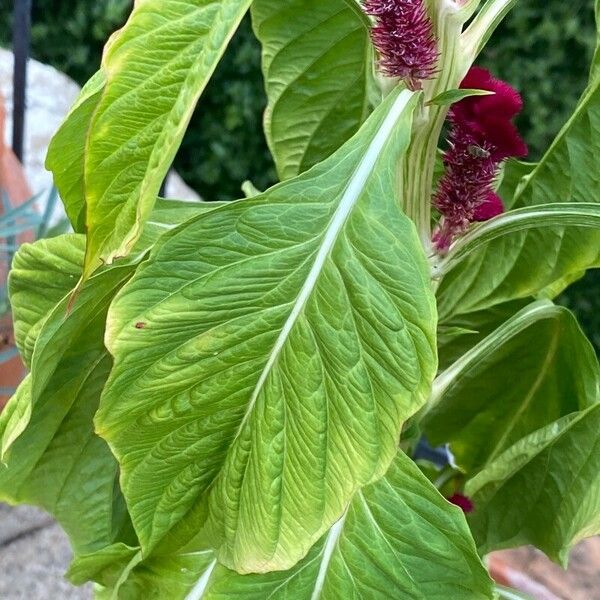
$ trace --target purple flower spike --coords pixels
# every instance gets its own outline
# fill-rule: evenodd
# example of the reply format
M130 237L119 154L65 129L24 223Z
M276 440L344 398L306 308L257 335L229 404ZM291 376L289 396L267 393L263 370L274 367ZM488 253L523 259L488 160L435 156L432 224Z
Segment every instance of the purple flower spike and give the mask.
M380 56L379 67L383 74L389 77L396 77L404 80L411 89L416 90L421 88L421 82L434 76L439 53L433 30L433 24L427 12L423 0L363 0L364 9L367 14L374 17L376 22L371 31L372 41Z
M434 244L440 253L447 251L456 236L464 232L472 222L489 220L502 213L504 209L501 199L492 189L500 162L510 157L524 157L527 153L527 147L511 120L521 111L523 105L519 93L507 83L494 78L484 68L472 67L460 87L489 90L495 93L490 96L476 96L467 98L454 105L449 113L450 129L448 150L444 154L445 173L433 198L433 203L443 217L433 237Z

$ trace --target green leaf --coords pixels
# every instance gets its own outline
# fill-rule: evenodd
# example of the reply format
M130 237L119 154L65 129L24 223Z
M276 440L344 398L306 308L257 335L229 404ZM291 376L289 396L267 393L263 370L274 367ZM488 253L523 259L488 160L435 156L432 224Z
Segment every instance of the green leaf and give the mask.
M600 131L596 125L600 115L600 75L593 78L584 92L573 114L542 159L528 177L516 197L515 207L567 202L600 203L600 179L592 156L600 147ZM599 233L591 239L597 242Z
M1 441L0 450L0 461L5 464L7 454L12 444L22 433L29 423L31 416L31 378L29 374L21 383L13 396L0 414L0 437Z
M41 323L33 354L31 375L24 381L0 418L0 431L2 438L3 464L0 468L0 498L8 502L35 504L50 512L61 524L69 535L76 555L85 555L110 545L116 540L138 544L118 484L118 465L105 442L94 433L93 420L112 362L103 342L107 311L115 293L132 274L136 264L126 264L106 268L93 276L82 288L80 293L73 302L68 293L83 269L82 236L65 235L51 240L38 242L21 250L28 261L17 259L30 267L26 277L18 275L19 282L30 280L30 289L20 288L23 294L16 298L26 306L29 299L38 299L48 266L64 267L72 272L61 281L55 276L54 300L61 297L60 301L35 324ZM34 289L36 280L41 288Z
M514 159L510 159L501 166L499 186L497 192L501 197L506 210L512 209L517 196L525 183L528 176L532 173L537 164L520 161Z
M395 454L401 424L425 402L435 370L435 310L427 262L412 223L401 213L395 165L409 143L412 114L419 95L396 89L348 144L308 173L259 195L212 211L165 236L114 303L108 318L107 344L116 361L96 420L99 433L108 440L123 469L121 481L145 553L207 496L210 508L207 534L223 562L241 571L284 569L296 563L341 514L355 490L383 474ZM313 509L299 508L298 499L311 496Z
M51 239L39 240L32 244L25 244L21 246L15 256L9 278L9 288L16 340L17 346L26 365L30 366L34 347L41 328L47 316L75 287L81 276L84 258L85 238L80 235L62 235ZM158 199L149 221L145 225L144 232L132 251L131 261L138 262L154 244L159 237L179 224L200 214L216 208L224 203L190 202Z
M110 371L110 361L103 349L90 349L88 344L85 352L80 350L76 355L77 360L65 361L59 366L33 410L27 427L13 443L0 468L0 499L13 503L25 503L40 506L55 517L68 534L75 552L88 552L111 542L121 528L126 517L122 498L115 503L115 489L117 485L117 464L105 442L93 433L92 419L98 405L101 390Z
M108 487L99 493L105 494L101 499L94 495L94 487L85 482L86 478L97 482L100 489L104 476L110 480L111 491L116 481L117 466L105 442L94 436L92 422L110 366L110 361L103 343L104 329L108 306L117 290L132 273L133 266L110 268L92 278L88 285L84 285L70 312L68 291L72 282L68 276L63 281L62 299L48 314L37 321L33 319L37 334L31 362L31 374L21 385L9 404L0 424L2 458L4 465L0 471L0 494L8 501L38 504L56 516L68 532L76 548L86 548L91 545L99 527L109 521L103 512L111 508L103 505ZM34 257L41 250L49 252L37 266L31 261L31 272L43 278L48 263L61 264L68 255L74 262L67 262L75 277L77 249L81 250L80 236L65 235L52 239L51 243L39 242L22 250L25 256ZM38 292L22 293L14 309L20 311L19 305L27 306L30 298L36 301ZM80 522L87 510L93 523ZM72 501L81 505L81 514L70 505Z
M433 407L422 426L429 440L437 446L449 442L457 464L468 473L476 472L492 461L504 450L528 434L566 415L586 408L597 401L600 388L600 371L594 350L569 311L544 300L525 308L471 350L437 378L431 400Z
M31 365L31 386L32 402L34 406L44 391L58 366L66 360L75 360L71 354L78 351L76 340L80 339L84 341L90 336L90 324L100 320L103 327L96 332L101 345L104 328L104 320L108 306L116 293L133 273L134 266L128 264L106 268L88 281L89 285L83 286L72 307L69 307L70 297L64 298L49 314L41 329L35 344Z
M74 230L79 233L85 233L85 199L84 168L87 139L92 118L103 93L106 80L104 74L99 70L82 89L78 98L66 119L49 144L45 167L53 173L54 183L59 192L67 214Z
M76 148L80 152L80 128L87 126L83 172L87 241L84 279L88 278L97 268L129 253L139 237L152 209L161 184L170 166L198 99L214 70L228 42L252 0L146 0L136 3L126 26L113 36L105 50L101 70L106 82L99 98L96 90L75 112L59 134L59 139L64 141L75 129ZM50 163L59 174L73 165L71 154L57 155L62 146L60 140ZM68 177L75 182L82 180L77 167Z
M76 235L67 235L49 239L40 240L33 244L25 244L20 247L15 257L9 277L9 290L11 301L16 344L26 365L30 366L35 343L45 319L50 312L76 285L81 275L84 255L85 237Z
M438 95L426 104L430 105L447 106L469 97L476 96L483 96L492 95L496 93L487 90L471 89L450 89Z
M385 477L356 494L344 516L316 544L302 561L289 570L264 574L240 575L218 564L210 552L184 553L147 559L133 570L118 591L118 598L125 600L144 600L164 598L171 600L223 600L233 598L252 600L292 598L296 600L335 600L342 598L446 600L451 597L472 600L493 598L491 581L477 554L462 511L445 500L411 460L399 453Z
M153 555L139 564L130 565L131 569L124 571L121 575L121 580L115 585L109 585L98 594L97 600L154 600L192 600L193 596L188 596L200 576L214 561L214 553L210 550L193 552L183 552L171 555ZM137 556L141 559L141 553Z
M128 575L141 560L141 554L138 547L129 546L120 542L118 542L102 548L92 553L80 555L73 560L67 574L69 581L75 585L82 585L90 581L96 582L106 587L118 588L120 579L125 579Z
M395 598L438 600L451 598L472 599L492 598L491 581L477 556L461 511L446 501L405 455L399 454L385 478L358 493L350 505L346 514L312 550L304 560L290 571L243 577L222 567L216 567L206 586L205 600L222 600L233 597L259 600L272 594L273 598L297 598L301 600L352 598L386 599Z
M562 289L560 284L587 269L600 266L600 245L593 242L592 237L600 234L600 203L561 203L560 204L529 207L514 210L476 226L453 246L448 254L437 267L438 276L443 277L438 290L438 305L441 321L445 323L459 316L491 308L497 305L534 296L547 296L547 291L553 288Z
M60 322L64 329L75 331L68 341L63 340L60 356L44 375L44 385L38 387L36 397L32 397L34 382L39 382L35 358L32 375L21 386L17 394L8 404L7 421L2 414L3 464L0 468L0 498L11 503L26 503L40 506L52 514L66 530L76 553L92 551L111 542L126 524L128 519L117 485L117 464L105 442L93 433L93 418L112 363L103 345L104 325L110 297L103 303L96 298L89 311L78 309L77 304L70 316L64 319L65 300L59 305L64 313L56 311L47 319L40 331L41 340ZM21 406L26 406L26 415L18 420L18 429L14 426L15 416L23 413ZM81 319L81 327L75 329L66 322ZM63 239L67 246L71 240Z
M357 131L370 112L369 100L372 75L373 53L368 31L368 21L356 3L337 0L255 0L252 7L254 30L263 47L263 69L268 99L268 105L265 117L265 132L280 178L284 180L298 175L331 155Z
M140 260L159 238L182 223L203 213L208 212L226 204L225 202L186 201L172 200L158 198L155 204L149 220L145 223L142 235L132 250L131 260Z
M519 300L500 304L484 310L454 316L438 326L438 343L439 369L446 369L485 338L491 334L510 318L522 309L533 302L533 298Z
M467 484L466 492L473 497L476 509L469 519L471 527L481 552L532 544L544 551L549 557L566 567L569 549L582 539L600 533L600 402L586 410L570 415L533 433L508 449Z
M523 237L521 233L528 232L544 235L544 241L549 229L560 227L565 236L576 232L585 234L586 228L600 232L600 203L559 203L559 204L535 206L513 210L476 226L453 245L448 254L441 262L438 268L442 275L450 271L471 255L476 255L478 250L485 248L487 253L496 254L505 246L520 241L519 250L527 252L537 239ZM556 281L555 270L565 266L554 263L550 269L540 269L529 275L521 273L514 274L511 283L515 284L515 277L519 282L519 297L527 296L547 286L539 280L545 278L552 283ZM592 249L591 255L596 255L596 259L588 258L592 266L600 266L600 249ZM576 269L569 273L580 273Z

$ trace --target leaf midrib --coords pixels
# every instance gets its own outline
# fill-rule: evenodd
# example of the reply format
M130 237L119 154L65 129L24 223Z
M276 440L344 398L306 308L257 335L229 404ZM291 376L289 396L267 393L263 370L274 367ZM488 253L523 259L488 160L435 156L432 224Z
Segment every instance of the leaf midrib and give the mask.
M232 446L241 433L253 410L254 406L271 371L275 365L279 355L317 284L320 275L337 241L339 235L362 194L389 138L394 129L396 123L406 108L412 96L412 92L404 89L396 99L372 140L367 151L351 177L337 208L325 231L322 244L318 251L310 271L295 301L289 316L285 323L272 349L249 402L247 410L232 441Z

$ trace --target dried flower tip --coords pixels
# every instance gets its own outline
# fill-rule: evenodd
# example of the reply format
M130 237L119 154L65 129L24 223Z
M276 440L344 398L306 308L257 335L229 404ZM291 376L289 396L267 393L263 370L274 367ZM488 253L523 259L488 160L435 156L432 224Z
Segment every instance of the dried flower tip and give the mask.
M379 54L379 68L385 76L403 79L411 89L421 89L421 81L429 79L435 75L437 60L439 55L432 22L428 14L423 0L364 0L363 5L366 13L376 19L371 31L372 41Z

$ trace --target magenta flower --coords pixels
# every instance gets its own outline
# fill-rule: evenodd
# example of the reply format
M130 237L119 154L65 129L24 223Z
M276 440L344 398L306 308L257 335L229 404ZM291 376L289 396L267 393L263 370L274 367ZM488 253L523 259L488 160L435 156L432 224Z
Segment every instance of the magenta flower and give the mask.
M369 15L375 17L375 23L371 31L372 41L379 54L379 68L387 77L396 77L404 80L412 90L421 89L421 82L430 78L435 74L438 57L437 43L434 35L433 24L428 14L423 0L363 0L364 10Z
M447 500L450 502L458 506L466 513L471 513L474 509L474 505L470 498L459 493L456 493Z
M494 192L489 192L485 199L476 209L474 213L474 220L479 222L488 220L503 213L504 211L504 207L501 198Z
M490 91L495 94L488 96L474 96L464 99L453 106L449 116L452 123L471 133L480 145L486 143L492 147L492 157L498 162L510 157L523 157L527 155L528 149L511 120L521 112L524 105L518 92L507 83L501 80L493 78L489 71L480 67L472 67L463 81L460 87L464 89L478 89Z
M502 213L504 209L501 199L494 191L493 185L501 162L510 157L524 157L529 150L511 120L522 110L522 100L517 91L505 82L493 78L489 72L479 67L473 67L461 84L461 88L490 90L495 94L488 96L472 96L455 104L448 115L451 126L449 137L449 147L444 156L445 171L432 202L442 216L440 225L434 234L433 242L439 251L446 251L455 237L465 231L472 222L487 220Z

